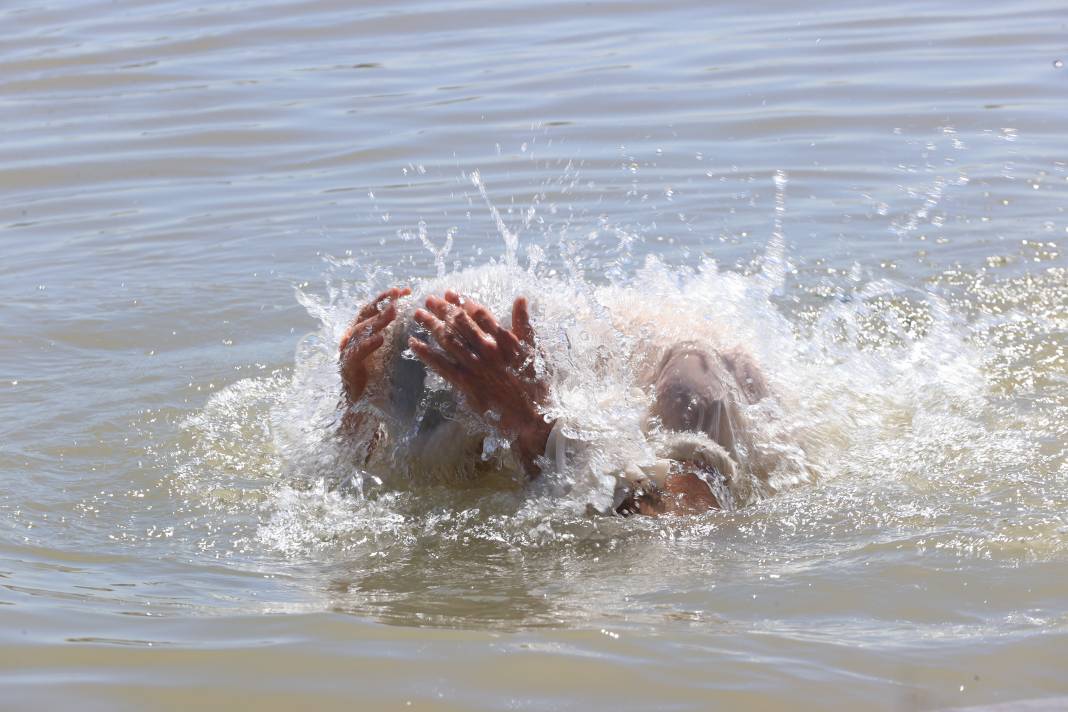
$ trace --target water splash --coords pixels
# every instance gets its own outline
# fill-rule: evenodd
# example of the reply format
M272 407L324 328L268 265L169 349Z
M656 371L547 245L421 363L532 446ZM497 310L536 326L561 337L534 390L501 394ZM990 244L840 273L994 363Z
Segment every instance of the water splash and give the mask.
M505 264L510 268L516 268L519 239L517 234L509 228L501 216L499 211L489 198L487 190L479 171L475 170L470 173L471 183L477 188L496 224L499 233L505 244Z
M426 222L421 220L418 224L418 229L417 233L419 241L428 252L433 255L437 276L442 278L446 273L446 259L452 249L456 228L447 228L444 242L440 248L436 247L430 239ZM402 238L407 237L407 235L402 234Z
M784 285L785 277L789 267L787 263L784 227L784 220L786 209L786 190L788 179L786 172L779 169L773 176L775 190L774 221L772 234L765 250L762 268L762 273L767 289L768 295L781 291Z
M999 282L981 274L965 284L959 272L934 289L916 289L888 279L871 279L858 264L842 287L830 294L791 275L786 234L786 173L776 172L774 220L759 272L747 274L723 268L709 257L681 269L654 255L634 267L636 241L619 240L613 270L604 271L604 250L587 251L587 233L562 233L556 242L566 268L556 272L545 253L527 248L525 264L518 260L518 236L493 209L508 255L502 262L450 272L445 258L451 248L450 234L435 255L435 277L411 277L354 259L329 259L321 289L298 291L298 300L321 325L300 342L291 372L240 381L219 393L185 425L190 445L180 452L174 488L190 503L179 514L192 523L189 532L201 550L232 556L269 550L291 560L345 562L341 585L387 592L398 577L417 578L428 591L451 580L449 571L426 560L427 550L461 568L480 565L483 556L522 556L530 576L550 575L558 559L588 554L623 570L634 555L672 543L674 554L691 546L725 567L735 550L784 560L885 544L950 551L960 556L1008 559L1059 556L1068 552L1068 496L1055 479L1064 478L1068 415L1053 393L1064 380L1064 270ZM360 469L349 444L338 436L337 339L358 307L383 288L408 283L419 297L455 286L504 315L516 293L529 296L545 363L553 365L555 396L550 416L567 416L570 435L593 442L603 461L638 460L651 454L642 426L651 396L635 383L657 344L695 338L726 347L742 345L761 363L778 398L762 416L761 442L785 463L774 480L781 493L750 508L674 521L587 517L585 504L607 495L612 483L575 472L531 490L500 481L455 488L428 482L391 481ZM340 604L364 611L360 596L351 594ZM809 469L823 473L818 488L807 484ZM599 222L597 239L616 229ZM480 176L472 181L488 202Z

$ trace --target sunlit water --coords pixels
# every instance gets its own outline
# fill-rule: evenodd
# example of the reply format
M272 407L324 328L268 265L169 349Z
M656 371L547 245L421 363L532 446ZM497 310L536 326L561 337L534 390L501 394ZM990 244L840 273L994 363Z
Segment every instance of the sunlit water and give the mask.
M675 708L925 709L1068 696L1062 661L1068 646L1068 364L1066 360L1068 153L1062 118L1068 106L1068 12L1058 3L792 6L690 3L386 3L354 7L325 0L311 3L64 3L2 7L5 42L0 47L0 245L0 685L11 708L78 705L94 709L210 706L500 709ZM606 453L639 449L648 393L634 389L635 354L646 341L694 338L748 349L762 364L778 398L764 436L798 447L806 475L780 479L781 491L746 508L675 520L589 516L584 506L605 483L567 473L569 488L375 481L356 467L337 437L336 339L368 296L400 282L423 294L451 285L477 294L502 313L515 294L527 294L547 358L565 362L553 406L586 427Z

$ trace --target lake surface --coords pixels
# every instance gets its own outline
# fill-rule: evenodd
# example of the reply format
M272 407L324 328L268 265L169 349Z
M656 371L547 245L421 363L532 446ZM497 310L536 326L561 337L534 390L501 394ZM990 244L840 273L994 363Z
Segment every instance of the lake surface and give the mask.
M1062 1L790 4L783 2L166 2L12 2L0 8L0 475L0 705L14 709L358 708L369 709L936 709L1068 696L1068 275L1064 251L1068 237L1068 10ZM523 284L537 303L569 290L594 300L622 292L726 328L766 364L773 381L803 404L791 423L811 435L821 476L742 511L663 520L580 516L552 497L376 488L363 496L334 486L344 465L316 455L338 387L331 352L348 317L366 295L396 282L424 285L439 274L458 281L494 273L498 298Z

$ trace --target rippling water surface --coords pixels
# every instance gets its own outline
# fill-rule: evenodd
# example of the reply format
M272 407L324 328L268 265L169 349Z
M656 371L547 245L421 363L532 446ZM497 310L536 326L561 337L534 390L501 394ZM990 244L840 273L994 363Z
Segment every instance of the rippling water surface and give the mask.
M664 2L59 2L0 8L0 255L0 685L11 708L325 707L479 709L709 709L930 709L1068 696L1063 660L1068 644L1068 344L1068 214L1068 12L1061 2L828 4ZM664 309L679 337L690 323L714 328L761 359L820 477L742 511L671 520L586 517L566 498L512 491L339 487L353 467L334 458L330 435L337 385L332 349L347 319L366 295L399 281L424 288L457 283L503 305L520 289L531 296L543 334L581 329L561 305L628 313ZM571 397L608 394L615 385L578 370ZM623 399L588 417L624 421L640 407Z

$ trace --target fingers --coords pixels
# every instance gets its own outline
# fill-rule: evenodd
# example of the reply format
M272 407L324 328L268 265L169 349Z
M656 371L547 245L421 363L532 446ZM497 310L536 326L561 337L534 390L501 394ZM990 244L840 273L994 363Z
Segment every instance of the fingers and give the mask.
M436 351L428 344L414 337L409 337L409 346L414 354L428 367L452 385L463 390L464 376L462 369L448 359L442 354Z
M426 310L419 309L413 314L414 321L429 331L438 345L461 364L469 365L478 360L478 356L472 348L457 332L450 324Z
M348 350L342 353L342 368L351 368L363 363L373 353L379 349L384 342L386 342L386 337L381 334L374 334L373 336L362 339Z
M396 307L391 303L382 313L357 322L349 328L343 336L339 344L339 351L344 352L354 337L364 338L379 333L395 319L397 314Z
M523 346L512 332L500 326L496 337L497 343L505 359L514 366L515 362L524 358L523 353Z
M383 302L389 301L394 303L402 297L407 296L411 294L411 289L407 287L402 288L394 287L384 291L377 296L373 301L362 308L356 317L356 321L363 321L379 313Z
M426 301L427 308L440 320L450 327L461 337L465 340L475 354L482 356L487 354L495 348L496 342L491 334L487 334L472 318L467 308L467 304L460 303L460 296L450 290L445 295L445 300L431 296Z
M391 304L372 322L372 333L376 333L382 330L396 318L397 312L395 305Z
M354 346L351 354L346 354L346 362L362 362L376 350L381 347L384 342L384 335L379 333L362 340Z
M534 348L534 333L530 321L528 303L526 297L520 296L513 302L512 317L512 331L518 339L530 348Z
M369 332L370 320L363 320L353 324L346 330L339 343L339 352L345 352L354 337L361 333Z
M444 300L438 297L431 295L426 299L425 304L427 310L440 320L445 321L448 319L450 305Z
M485 334L496 343L505 359L511 362L523 356L522 344L513 332L501 326L488 308L469 298L460 295L454 291L448 290L445 294L445 299L450 303L463 308L466 313ZM524 321L529 329L529 318Z
M441 348L459 364L467 366L481 357L490 357L496 348L506 361L520 368L519 359L525 361L534 348L534 333L530 321L528 300L519 296L512 306L512 329L502 327L490 310L481 304L452 290L447 290L442 298L430 295L425 302L426 309L417 310L414 316L416 322L428 330ZM379 313L383 302L411 294L411 289L395 287L380 294L376 300L361 311L359 321L342 337L341 350L345 349L352 339L364 332L369 336L376 334L396 318L396 308L392 303Z
M482 355L488 354L496 347L496 343L491 337L487 336L468 314L466 311L459 310L452 322L458 332L474 349L477 354Z
M463 309L485 333L495 338L500 327L497 321L493 316L489 309L470 298L463 296L452 290L446 290L445 295L445 300Z

